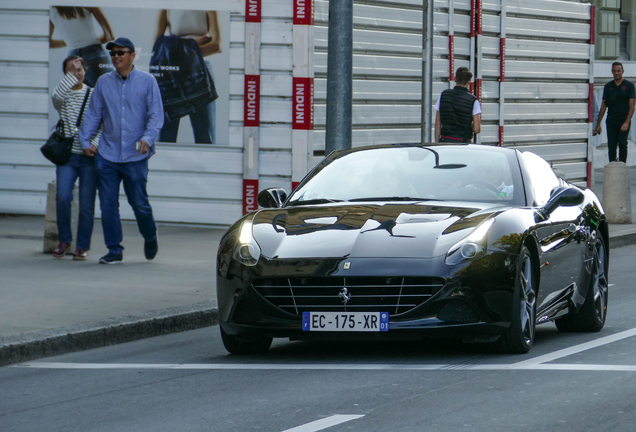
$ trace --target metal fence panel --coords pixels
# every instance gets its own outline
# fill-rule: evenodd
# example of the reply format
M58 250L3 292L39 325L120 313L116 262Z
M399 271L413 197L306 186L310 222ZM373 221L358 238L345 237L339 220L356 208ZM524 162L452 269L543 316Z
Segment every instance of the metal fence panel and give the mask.
M353 77L352 146L406 142L420 142L421 136L422 40L423 10L421 1L353 1ZM315 130L313 136L313 150L316 157L324 155L326 118L326 84L328 35L328 0L317 0L315 20Z

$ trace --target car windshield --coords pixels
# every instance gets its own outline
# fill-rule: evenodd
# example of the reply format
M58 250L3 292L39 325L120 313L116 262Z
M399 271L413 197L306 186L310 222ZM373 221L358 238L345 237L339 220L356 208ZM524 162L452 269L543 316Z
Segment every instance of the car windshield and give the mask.
M302 187L294 192L288 204L295 205L349 201L392 201L423 200L489 202L505 202L524 206L525 200L518 162L514 152L506 152L485 147L453 146L410 147L404 146L367 149L342 155L319 169Z

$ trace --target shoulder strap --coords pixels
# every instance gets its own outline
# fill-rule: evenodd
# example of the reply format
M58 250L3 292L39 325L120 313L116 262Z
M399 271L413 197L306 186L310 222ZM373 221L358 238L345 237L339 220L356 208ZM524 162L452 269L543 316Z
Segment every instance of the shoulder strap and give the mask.
M86 92L82 105L76 124L76 128L80 128L81 121L86 104L88 100L91 89L89 86Z

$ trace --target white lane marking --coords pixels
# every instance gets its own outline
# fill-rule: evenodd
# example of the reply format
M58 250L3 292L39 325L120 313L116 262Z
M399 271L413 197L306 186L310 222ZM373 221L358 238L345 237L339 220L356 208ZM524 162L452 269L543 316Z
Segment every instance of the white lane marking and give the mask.
M524 368L522 369L541 370L568 371L636 371L636 365L613 365L591 364L538 364L531 368Z
M251 364L235 364L231 363L225 364L118 364L96 363L67 363L45 362L34 362L14 365L10 367L46 369L154 369L177 370L433 370L458 369L457 365L422 364L418 365L398 364ZM486 366L495 366L499 369L507 365L482 365ZM475 365L468 365L469 369Z
M634 328L588 342L540 356L527 360L522 361L514 364L517 368L527 365L531 365L544 363L552 361L588 350L627 338L632 337L636 335L636 328Z
M322 430L339 424L358 419L365 416L363 415L334 415L329 417L309 423L283 431L284 432L313 432Z
M543 364L565 357L631 337L636 336L636 328L631 329L547 354L511 364L422 364L418 365L406 364L230 364L131 364L38 362L17 364L9 367L48 369L153 369L176 370L568 370L575 371L580 370L603 371L636 371L636 366L607 365L565 364Z
M283 370L287 371L294 370L318 370L341 371L349 370L368 371L487 371L510 370L553 370L576 371L636 371L636 365L563 364L516 363L512 364L422 364L289 364L116 364L35 362L13 365L9 367L40 369L60 369L73 370L82 369L103 370L142 369L165 370Z

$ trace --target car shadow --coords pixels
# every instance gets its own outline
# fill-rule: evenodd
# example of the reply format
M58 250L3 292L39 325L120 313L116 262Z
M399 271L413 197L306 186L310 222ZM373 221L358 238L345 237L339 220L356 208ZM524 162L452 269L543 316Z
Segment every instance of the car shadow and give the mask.
M527 355L503 354L497 351L494 343L464 343L461 339L435 338L419 340L384 341L289 341L285 339L275 339L267 354L255 355L226 355L222 361L234 362L261 363L275 364L280 363L343 363L352 364L387 363L400 364L419 363L442 364L456 363L469 364L482 362L488 359L499 362L522 361L527 356L534 356L542 354L552 346L566 338L571 338L572 334L560 333L552 323L537 327L535 337L535 345Z

